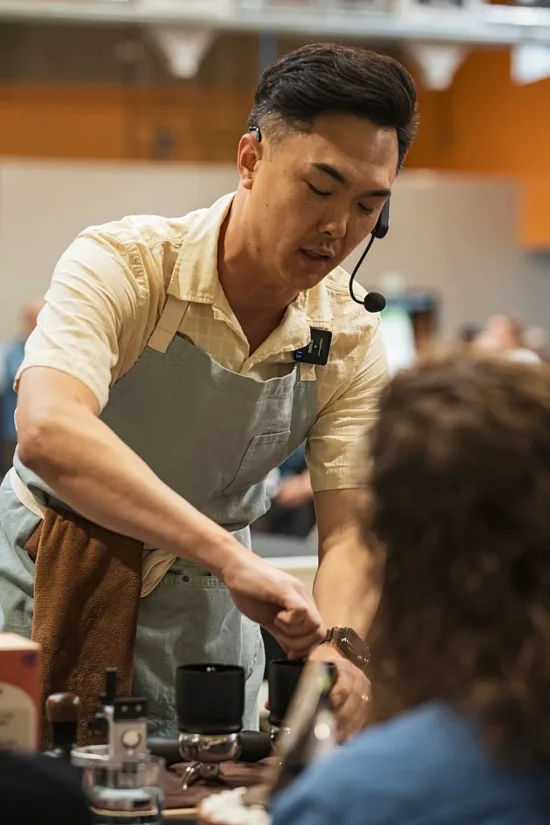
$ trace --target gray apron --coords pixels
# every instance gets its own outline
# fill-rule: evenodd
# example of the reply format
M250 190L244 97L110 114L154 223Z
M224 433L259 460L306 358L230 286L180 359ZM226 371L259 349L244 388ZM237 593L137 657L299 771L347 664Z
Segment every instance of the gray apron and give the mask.
M227 370L177 332L188 304L169 296L158 324L137 364L112 387L109 401L100 418L169 486L214 521L236 535L243 545L250 547L249 525L268 510L269 504L264 478L302 443L317 416L315 371L289 362L287 375L262 381ZM148 697L152 733L171 736L177 733L174 686L176 666L192 662L216 662L240 664L246 671L245 728L258 727L258 694L264 671L264 653L259 627L237 611L224 584L210 573L179 559L150 594L140 599L134 661L134 694ZM33 601L33 563L23 547L41 520L18 500L7 477L0 488L0 629L31 636ZM15 453L14 468L36 499L55 509L66 508L49 487L23 465Z

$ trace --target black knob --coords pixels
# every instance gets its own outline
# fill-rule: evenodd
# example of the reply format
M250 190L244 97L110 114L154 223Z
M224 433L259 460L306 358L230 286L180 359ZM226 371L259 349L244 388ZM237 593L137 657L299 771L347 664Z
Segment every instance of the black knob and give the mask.
M238 666L219 664L186 664L178 667L176 671L176 703L179 729L183 732L207 735L238 733L242 727L242 718L244 710L245 680L244 669Z
M240 748L240 752L237 761L241 761L247 763L254 763L262 760L270 756L272 752L272 741L269 734L258 731L242 731L239 738Z
M81 708L79 697L71 693L60 693L50 695L46 701L46 715L50 730L50 748L47 755L60 756L69 759L72 748L76 743L77 731Z
M171 739L160 737L149 737L147 740L147 746L153 755L161 757L165 760L167 768L174 764L182 762L183 758L180 752L178 739Z

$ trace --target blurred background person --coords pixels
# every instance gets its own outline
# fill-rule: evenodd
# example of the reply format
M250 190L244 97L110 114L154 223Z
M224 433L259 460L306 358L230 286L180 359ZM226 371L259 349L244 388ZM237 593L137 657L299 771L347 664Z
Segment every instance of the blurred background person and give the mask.
M254 529L276 535L286 535L304 539L310 534L316 523L312 489L309 471L306 463L304 443L275 470L270 475L269 490L272 504L269 511L255 523Z
M523 325L519 320L505 314L494 314L488 318L484 330L476 337L474 345L481 350L493 351L504 354L512 360L537 363L541 360L534 351L525 346L523 338Z
M526 348L534 353L540 360L545 362L549 360L548 339L548 335L545 329L540 326L531 326L526 328L523 337L523 343Z
M0 401L1 416L0 421L1 461L1 476L5 474L11 466L17 440L14 417L17 403L17 395L13 388L17 371L23 360L25 343L27 339L36 326L38 315L42 306L42 303L31 303L24 307L21 313L18 333L12 341L7 343L0 353L2 359Z

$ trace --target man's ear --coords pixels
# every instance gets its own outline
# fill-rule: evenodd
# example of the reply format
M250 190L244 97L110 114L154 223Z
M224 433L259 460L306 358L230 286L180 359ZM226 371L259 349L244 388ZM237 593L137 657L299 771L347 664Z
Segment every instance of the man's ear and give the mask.
M259 142L255 133L246 133L241 138L239 142L237 160L237 166L241 185L246 189L251 189L255 175L257 164L261 161L263 153L263 145Z

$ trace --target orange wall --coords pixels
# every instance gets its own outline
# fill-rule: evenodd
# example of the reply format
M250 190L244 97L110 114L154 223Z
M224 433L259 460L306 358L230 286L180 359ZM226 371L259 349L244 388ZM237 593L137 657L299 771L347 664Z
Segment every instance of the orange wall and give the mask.
M175 140L174 159L189 161L226 161L234 159L236 142L244 129L253 91L211 86L205 88L191 84L174 84L163 87L153 87L131 90L114 86L16 86L0 88L0 155L89 159L153 159L154 132L160 128L169 129Z
M550 79L523 86L514 85L510 77L510 55L506 52L478 52L470 55L458 73L451 89L443 93L425 92L421 95L421 126L418 140L409 157L409 166L509 176L517 178L521 186L521 209L518 218L518 238L523 245L532 249L550 248Z
M123 87L0 86L0 155L113 159L153 159L154 133L161 127L169 128L175 139L174 159L187 161L232 162L236 143L245 125L252 98L252 88L184 83L176 83L165 86L126 91ZM518 222L519 242L532 249L550 247L550 79L518 88L510 81L510 57L508 52L477 52L470 55L457 74L452 88L444 92L420 91L421 124L419 137L408 158L408 166L517 177L522 189L522 204Z
M550 135L550 79L533 84L518 86L513 84L510 77L510 55L506 52L477 52L469 56L459 71L450 90L442 94L435 92L424 94L425 116L418 148L418 159L429 163L432 159L426 150L435 151L435 161L439 167L498 174L507 173L528 177L542 174L550 176L550 153L544 149ZM446 102L433 100L439 96L447 98Z
M15 86L0 88L0 154L37 157L110 159L122 157L123 120L121 114L120 93L106 89L83 90L68 88L21 87Z

